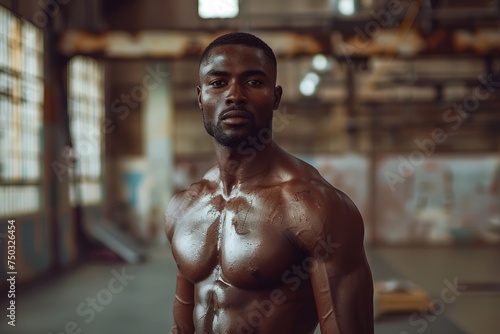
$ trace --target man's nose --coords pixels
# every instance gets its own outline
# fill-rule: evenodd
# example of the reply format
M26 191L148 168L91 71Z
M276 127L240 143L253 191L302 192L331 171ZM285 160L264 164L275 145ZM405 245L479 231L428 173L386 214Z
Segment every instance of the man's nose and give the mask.
M226 98L226 104L229 105L234 104L236 105L245 104L247 100L245 94L244 89L239 84L235 83L235 84L230 85L227 97Z

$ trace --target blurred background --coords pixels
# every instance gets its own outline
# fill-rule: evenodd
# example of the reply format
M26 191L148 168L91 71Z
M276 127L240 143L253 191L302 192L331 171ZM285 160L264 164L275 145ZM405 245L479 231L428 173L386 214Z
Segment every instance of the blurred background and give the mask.
M172 323L175 266L163 230L163 214L171 195L199 179L215 162L211 140L205 132L196 100L198 56L214 38L228 31L245 31L258 35L272 47L278 58L278 83L284 87L284 99L274 118L274 138L283 148L316 167L329 182L348 194L360 209L365 222L365 244L376 284L376 333L498 333L500 301L500 0L273 0L170 1L164 0L0 0L0 228L2 333L167 333ZM7 309L15 299L15 328ZM15 249L7 247L14 237Z

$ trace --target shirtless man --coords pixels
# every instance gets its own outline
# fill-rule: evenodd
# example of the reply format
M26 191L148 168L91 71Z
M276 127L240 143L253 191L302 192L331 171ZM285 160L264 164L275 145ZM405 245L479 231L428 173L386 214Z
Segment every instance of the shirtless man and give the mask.
M363 246L364 229L362 219L356 207L346 195L326 182L313 167L282 150L271 138L273 111L278 109L283 89L276 85L276 59L271 49L257 37L244 33L231 33L218 38L209 45L202 56L199 69L198 101L206 130L213 138L218 163L201 180L175 196L167 208L165 229L178 267L172 333L235 333L302 334L313 333L319 322L322 333L364 334L373 332L373 285Z

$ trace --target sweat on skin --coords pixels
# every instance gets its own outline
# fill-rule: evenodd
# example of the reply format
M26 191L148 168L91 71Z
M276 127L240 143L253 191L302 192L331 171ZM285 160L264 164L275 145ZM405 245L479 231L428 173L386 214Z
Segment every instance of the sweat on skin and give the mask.
M178 267L172 333L285 333L312 334L318 323L323 333L373 333L373 285L363 246L364 227L359 211L347 196L326 182L313 167L282 150L272 139L273 114L279 107L283 90L276 82L276 68L268 50L255 37L237 33L221 36L222 44L209 49L207 56L200 64L200 84L197 88L198 103L207 133L212 137L217 163L202 179L174 196L167 207L165 231Z

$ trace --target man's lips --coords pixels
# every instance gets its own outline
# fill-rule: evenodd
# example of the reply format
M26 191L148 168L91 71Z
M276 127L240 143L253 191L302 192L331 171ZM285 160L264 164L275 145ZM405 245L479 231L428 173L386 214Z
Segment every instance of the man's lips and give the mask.
M247 123L252 117L252 115L246 111L237 109L239 110L231 110L224 113L222 115L220 118L223 123L230 125L242 125Z
M251 116L247 111L241 110L231 110L222 114L221 119L221 120L225 120L231 118L241 118L250 119L251 117Z

